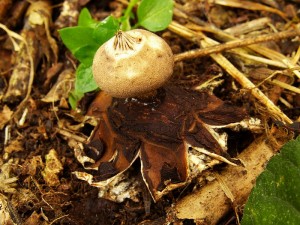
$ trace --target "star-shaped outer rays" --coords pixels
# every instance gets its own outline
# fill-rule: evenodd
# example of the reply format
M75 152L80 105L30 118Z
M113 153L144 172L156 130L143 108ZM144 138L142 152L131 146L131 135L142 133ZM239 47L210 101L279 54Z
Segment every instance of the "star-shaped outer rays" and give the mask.
M184 89L174 85L168 85L158 90L157 96L144 99L131 98L127 99L112 99L102 91L90 106L89 114L100 118L100 122L93 132L85 148L85 154L94 160L84 166L90 169L89 173L93 176L91 184L97 186L96 183L109 179L128 169L138 156L141 161L141 172L146 185L155 201L159 200L164 194L173 189L184 185L188 177L188 146L199 147L229 159L230 158L218 142L210 130L208 125L220 126L241 121L247 116L243 109L229 104L208 93Z

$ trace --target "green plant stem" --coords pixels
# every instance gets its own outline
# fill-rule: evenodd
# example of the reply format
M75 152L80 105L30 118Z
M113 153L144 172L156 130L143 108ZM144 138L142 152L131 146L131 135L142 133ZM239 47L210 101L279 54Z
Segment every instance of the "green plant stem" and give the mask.
M132 28L133 29L137 29L140 25L138 22L135 24L134 25Z
M131 14L132 9L137 3L139 0L130 0L130 1L127 8L126 9L124 15L125 18L129 18L130 16L130 12Z
M130 0L130 1L124 13L123 20L124 18L124 20L121 25L121 29L127 31L125 30L130 30L131 28L129 20L130 18L130 13L132 12L132 8L136 5L139 0Z

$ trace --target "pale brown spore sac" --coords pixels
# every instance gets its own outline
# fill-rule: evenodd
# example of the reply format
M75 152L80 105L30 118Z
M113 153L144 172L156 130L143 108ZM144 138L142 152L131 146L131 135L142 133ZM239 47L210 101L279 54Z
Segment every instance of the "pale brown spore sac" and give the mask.
M93 65L93 72L94 78L99 87L112 96L120 98L137 97L153 91L160 87L168 81L173 72L174 61L173 54L168 44L160 37L146 30L137 29L125 32L119 30L116 35L100 47L94 56Z

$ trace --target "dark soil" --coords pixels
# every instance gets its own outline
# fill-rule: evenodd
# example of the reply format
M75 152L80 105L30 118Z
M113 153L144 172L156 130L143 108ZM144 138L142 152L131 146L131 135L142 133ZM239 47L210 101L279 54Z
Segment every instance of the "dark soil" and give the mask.
M30 79L28 55L18 54L11 41L14 36L0 28L0 156L0 192L1 202L7 202L7 208L0 206L0 213L8 212L9 217L4 224L70 224L74 225L99 224L164 224L168 221L174 224L196 224L196 222L188 219L181 221L174 215L167 214L174 203L184 196L189 194L198 183L194 180L186 187L172 191L157 202L153 202L141 178L140 202L129 200L118 203L98 197L98 189L79 179L71 172L83 169L69 144L70 137L62 134L60 130L66 130L74 136L85 138L89 136L95 126L82 122L82 117L97 93L88 93L79 104L80 113L72 110L68 103L68 88L58 94L58 100L45 102L43 99L51 89L63 71L70 69L72 75L70 85L73 86L74 71L78 63L62 43L57 30L64 27L76 25L78 12L84 7L88 8L95 19L100 20L111 14L118 16L126 6L123 1L64 0L71 6L69 15L61 16L63 0L52 1L49 5L50 9L40 8L51 14L43 18L48 19L50 34L58 47L57 57L53 45L47 36L44 25L28 30L28 11L29 3L25 1L2 0L0 4L0 22L13 32L20 35L30 43L37 52L31 52L34 62L34 78L29 96L26 96ZM299 25L299 1L265 1L261 0L255 1L281 10L286 16L285 20L275 13L259 10L250 10L219 5L201 1L178 0L175 9L187 13L188 19L175 13L173 20L187 27L197 24L207 28L208 23L221 30L259 18L266 17L270 19L271 27L265 26L261 29L246 33L240 38L248 38L270 33L274 29L281 31ZM300 131L297 123L288 126L276 121L264 106L256 99L208 55L196 58L188 58L176 62L172 81L189 89L199 85L217 75L223 75L216 80L224 80L212 91L218 98L245 109L249 115L262 119L264 124L279 126L296 133ZM275 71L281 71L274 78L295 87L299 87L299 78L293 76L291 70L243 59L237 55L224 52L225 56L238 68L245 73L254 84L258 84ZM270 82L264 82L258 87L291 119L299 122L300 94L279 87ZM199 47L198 44L169 30L158 33L169 43L175 55ZM229 153L233 156L248 146L257 135L249 131L229 131ZM265 43L263 45L291 57L299 50L299 36ZM235 214L233 210L221 219L219 224L236 224ZM135 176L140 177L140 163L136 162L132 165ZM55 150L53 161L49 162L46 158L50 150ZM19 73L15 86L11 85L13 73ZM208 31L206 35L217 40L217 35ZM46 165L51 171L45 176ZM22 41L14 39L22 47ZM215 170L221 170L223 166L218 166ZM15 181L8 180L17 177ZM266 74L260 71L267 70Z

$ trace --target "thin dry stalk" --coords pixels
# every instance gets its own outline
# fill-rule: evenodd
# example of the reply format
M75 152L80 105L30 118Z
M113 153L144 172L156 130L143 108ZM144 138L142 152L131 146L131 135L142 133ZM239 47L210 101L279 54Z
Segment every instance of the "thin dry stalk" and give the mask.
M61 8L61 12L59 16L56 20L55 23L55 27L58 29L62 29L60 28L75 26L77 23L79 12L79 2L75 0L65 0Z
M247 38L247 39L234 40L223 44L219 44L215 46L212 46L202 49L191 50L183 53L177 54L175 57L175 61L181 61L185 59L191 59L200 57L212 54L213 53L218 53L223 52L223 51L232 49L246 46L263 42L276 41L300 35L300 30L295 29L297 30L284 31L277 33L264 35L256 37Z
M287 108L292 109L293 107L293 105L292 105L285 99L281 97L280 96L279 101L284 104Z
M27 40L22 36L8 29L5 25L1 24L0 23L0 28L4 30L9 36L13 41L16 51L18 50L22 53L18 53L27 59L28 59L28 64L29 68L27 68L26 64L24 67L22 63L17 64L17 66L14 71L17 75L19 71L23 72L25 66L25 70L28 71L28 84L26 92L25 97L20 104L18 108L14 114L15 115L17 114L19 110L21 110L26 103L30 96L31 91L34 78L34 60L31 53L32 52L29 45L28 44ZM22 44L21 47L13 40L15 39L21 41Z
M218 40L225 42L233 41L239 39L232 35L211 25L196 18L188 16L184 11L180 5L176 4L176 10L174 10L175 16L186 19L191 22L185 26L194 31L204 31L209 32L214 34ZM294 59L290 60L289 58L278 52L260 45L258 44L247 45L249 46L245 47L246 52L247 49L257 53L269 59L273 60L273 62L266 60L266 63L270 65L274 65L280 68L286 68L293 69L296 65L298 61ZM259 59L254 56L245 53L245 51L241 51L239 48L230 50L236 54L240 54L247 55L247 59L248 58L255 60ZM297 70L293 70L293 73L300 79L300 72ZM296 25L295 30L300 30ZM201 37L202 33L198 32ZM219 43L217 41L215 45Z
M276 140L273 136L263 135L255 141L237 157L244 163L244 167L240 166L232 166L228 165L216 178L217 178L200 189L185 197L178 201L175 206L174 211L178 219L193 219L200 224L215 224L235 206L239 207L243 205L246 201L258 175L264 170L265 165L274 154L279 150L278 139ZM288 140L288 137L282 141L281 145Z
M242 85L242 87L246 89L265 106L269 113L275 120L279 120L285 123L292 123L292 120L289 118L261 91L241 72L228 60L220 53L214 53L210 55L223 69L224 69L236 80ZM201 47L206 48L216 44L217 42L205 36L203 33L199 32L196 33L174 21L169 25L169 29L175 33L192 41L198 43Z
M295 65L299 62L300 56L300 46L299 46L295 55L292 59L291 61L293 65Z
M277 9L270 7L257 3L249 1L239 0L209 0L208 2L212 4L216 4L220 5L225 6L236 8L241 8L249 10L260 11L265 11L269 12L274 13L280 16L284 19L286 19L286 15L281 11Z
M259 30L263 29L267 27L270 22L271 24L271 19L267 17L263 17L263 18L254 19L254 20L243 23L226 29L225 28L224 32L232 34L236 36L237 36Z
M284 63L277 61L269 59L263 57L257 56L251 54L245 53L239 49L234 49L229 52L235 54L241 58L252 60L252 61L267 65L277 67L282 69L286 69L287 67Z
M276 85L277 85L282 88L286 89L292 92L294 92L298 94L300 94L300 89L291 85L288 84L279 80L275 79L271 80L268 81Z
M82 143L85 142L86 142L87 138L79 136L68 131L62 128L56 128L56 132L69 139L74 140L75 140Z

